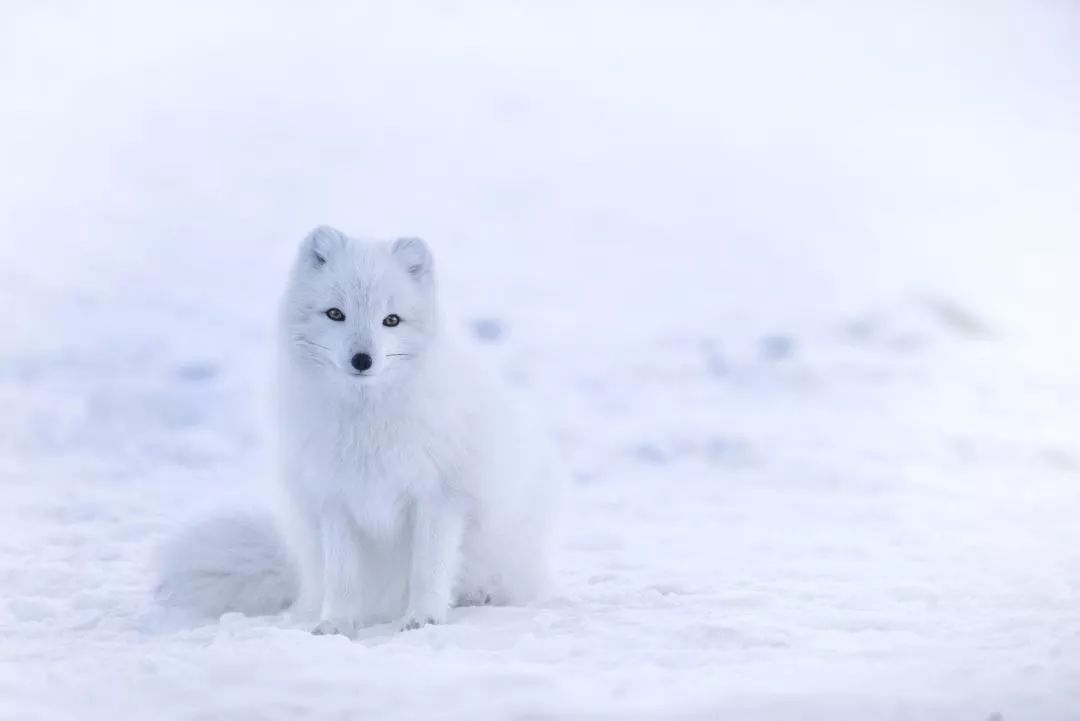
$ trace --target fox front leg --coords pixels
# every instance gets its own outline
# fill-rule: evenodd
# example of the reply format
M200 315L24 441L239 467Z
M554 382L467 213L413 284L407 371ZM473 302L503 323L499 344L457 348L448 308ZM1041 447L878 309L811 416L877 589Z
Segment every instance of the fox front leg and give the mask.
M412 541L407 609L402 624L402 630L416 629L429 624L437 624L445 622L452 600L452 592L461 563L461 543L464 527L464 517L461 509L448 498L420 499L415 506L413 516Z
M343 635L351 638L355 636L360 624L361 583L360 562L361 544L354 521L344 508L328 509L321 518L321 531L323 570L323 597L319 623L311 632L317 635Z

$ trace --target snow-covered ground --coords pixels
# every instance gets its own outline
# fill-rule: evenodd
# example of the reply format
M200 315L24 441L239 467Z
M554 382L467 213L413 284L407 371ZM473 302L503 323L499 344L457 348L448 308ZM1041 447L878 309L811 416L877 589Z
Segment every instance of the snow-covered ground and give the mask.
M211 4L31 2L4 5L0 36L0 713L4 721L80 719L866 719L1080 720L1080 18L1075 2L1001 3L411 3ZM535 607L455 610L450 624L403 634L377 627L357 641L313 636L282 618L183 619L153 606L148 594L153 547L187 519L226 505L249 504L266 481L268 357L276 296L295 242L319 222L370 235L421 234L436 248L444 297L493 363L546 413L574 478L558 590Z

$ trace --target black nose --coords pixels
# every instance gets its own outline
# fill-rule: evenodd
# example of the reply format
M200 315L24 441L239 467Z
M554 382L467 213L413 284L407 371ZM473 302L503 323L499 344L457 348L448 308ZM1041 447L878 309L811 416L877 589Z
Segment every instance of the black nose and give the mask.
M351 365L358 371L365 371L372 366L372 360L371 356L365 353L356 353L351 360Z

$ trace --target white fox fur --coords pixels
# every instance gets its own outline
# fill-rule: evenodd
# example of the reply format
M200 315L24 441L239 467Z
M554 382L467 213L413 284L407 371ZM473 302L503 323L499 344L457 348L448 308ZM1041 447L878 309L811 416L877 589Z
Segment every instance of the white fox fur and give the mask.
M280 533L269 515L237 514L215 517L186 528L162 546L159 552L158 564L161 575L156 592L162 602L215 617L229 611L240 611L254 615L272 614L285 610L295 601L300 584L294 561L288 556Z
M352 635L359 626L396 619L405 629L445 621L452 604L521 602L537 595L547 579L549 528L556 483L536 435L527 431L491 376L462 352L440 325L431 253L421 240L361 241L324 226L310 233L301 245L281 307L278 392L280 470L286 493L287 534L279 535L268 518L242 516L205 522L187 530L163 548L157 595L162 601L207 613L271 613L291 606L295 616L319 621L314 632Z

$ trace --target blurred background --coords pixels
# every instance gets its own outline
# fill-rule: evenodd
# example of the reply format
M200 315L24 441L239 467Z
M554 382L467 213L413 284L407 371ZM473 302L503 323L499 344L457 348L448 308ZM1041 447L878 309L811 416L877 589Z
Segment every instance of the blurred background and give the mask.
M185 718L392 715L407 717L673 717L733 713L745 718L1077 718L1080 663L1080 331L1080 6L1067 0L1000 2L312 2L14 2L0 8L0 475L5 501L0 507L0 716ZM477 609L430 633L321 645L279 620L230 618L196 629L164 617L146 599L149 553L160 538L209 506L251 502L265 477L267 406L276 300L297 241L318 223L369 236L422 235L434 248L449 316L547 416L574 480L557 597L530 609Z

